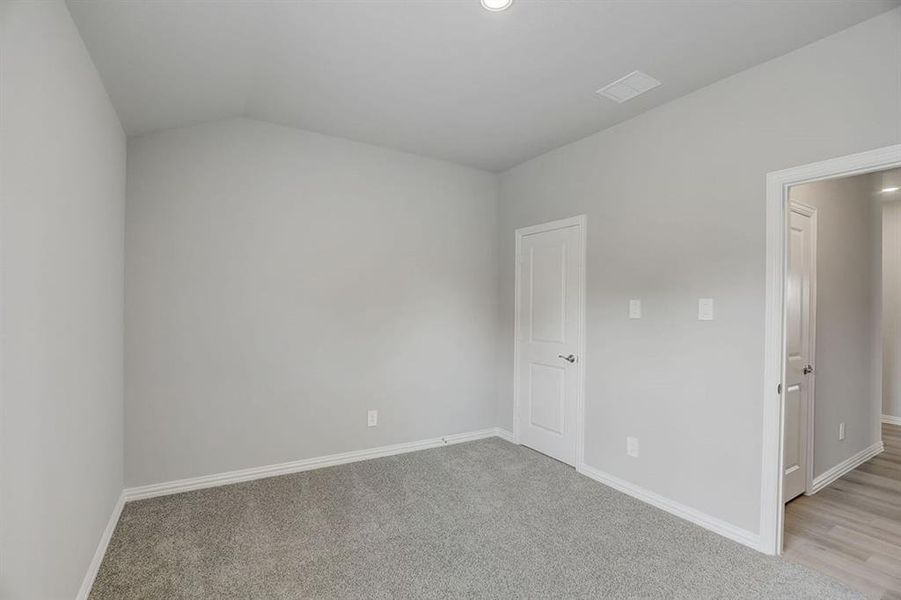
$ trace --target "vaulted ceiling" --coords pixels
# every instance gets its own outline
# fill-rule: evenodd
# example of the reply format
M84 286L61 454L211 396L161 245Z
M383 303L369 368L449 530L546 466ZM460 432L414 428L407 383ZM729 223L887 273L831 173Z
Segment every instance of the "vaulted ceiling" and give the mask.
M898 5L897 0L746 0L642 1L516 0L508 11L493 13L482 9L478 0L334 0L328 1L214 0L70 0L69 6L128 134L134 135L228 117L245 116L390 147L494 171L503 170L546 151L611 126L713 82L838 31ZM622 105L595 95L595 89L638 69L660 80L664 84Z

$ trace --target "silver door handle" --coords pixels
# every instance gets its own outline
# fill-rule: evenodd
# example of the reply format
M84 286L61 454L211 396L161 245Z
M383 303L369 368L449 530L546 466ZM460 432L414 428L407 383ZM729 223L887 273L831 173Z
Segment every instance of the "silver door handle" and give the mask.
M558 356L558 357L571 363L575 363L576 359L575 355L571 354L567 356L559 355Z
M813 373L814 369L813 366L808 364L803 368L802 372L804 375L808 375L812 373Z

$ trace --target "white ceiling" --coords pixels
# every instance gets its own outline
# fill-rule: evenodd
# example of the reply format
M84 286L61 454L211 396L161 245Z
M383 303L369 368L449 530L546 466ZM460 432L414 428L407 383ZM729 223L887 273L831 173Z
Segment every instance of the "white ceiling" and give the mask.
M898 0L744 0L642 1L515 0L511 9L497 14L482 10L478 0L178 0L70 0L68 4L129 135L234 116L245 116L367 142L497 171L622 121L724 77L819 39L898 5ZM638 69L662 81L664 85L621 105L595 95L597 88Z

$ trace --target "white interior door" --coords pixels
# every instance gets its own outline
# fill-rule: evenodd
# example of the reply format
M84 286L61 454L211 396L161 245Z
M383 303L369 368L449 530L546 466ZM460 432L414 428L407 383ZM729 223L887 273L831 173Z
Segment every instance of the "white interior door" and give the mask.
M784 414L783 502L787 502L805 491L808 484L810 461L812 461L812 433L810 425L813 412L813 364L815 325L816 279L816 221L815 210L792 202L790 213L786 299L786 325L787 329L786 352L786 382Z
M523 230L518 239L518 294L516 394L518 442L570 465L576 464L578 404L580 399L582 314L583 225L580 220L565 226L546 225Z

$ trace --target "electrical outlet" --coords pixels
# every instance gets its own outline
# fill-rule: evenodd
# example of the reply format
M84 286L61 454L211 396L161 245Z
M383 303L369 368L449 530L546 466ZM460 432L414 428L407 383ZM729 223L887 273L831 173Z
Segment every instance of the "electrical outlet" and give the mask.
M374 427L378 425L378 410L369 410L368 413L368 422L367 420L368 427Z
M627 455L631 457L639 457L639 443L638 438L629 436L631 437L627 437L627 443L626 447Z
M714 320L714 300L711 298L700 298L698 306L698 320L706 321L710 321Z
M843 422L839 424L839 428L838 432L839 440L841 441L845 440L845 423Z
M642 319L642 303L640 299L632 299L629 303L629 319Z

